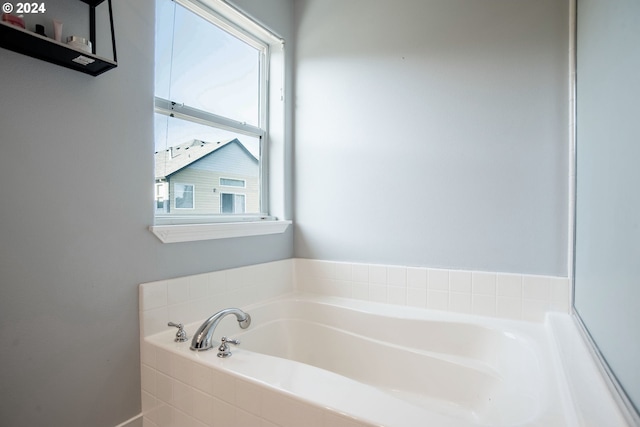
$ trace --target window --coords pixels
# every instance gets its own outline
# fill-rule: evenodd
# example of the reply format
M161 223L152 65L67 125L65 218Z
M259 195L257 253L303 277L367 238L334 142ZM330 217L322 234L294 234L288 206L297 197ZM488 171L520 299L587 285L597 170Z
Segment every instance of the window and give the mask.
M234 214L237 213L245 213L245 194L225 193L221 193L221 212L224 213Z
M194 209L194 186L191 184L174 183L175 207L177 209Z
M244 180L236 179L224 178L220 178L220 185L223 186L239 187L243 188L246 187L246 181Z
M155 224L202 223L257 218L268 216L267 184L268 166L265 161L267 134L267 76L270 50L269 45L245 29L217 14L209 7L216 2L207 1L207 7L196 0L156 0L155 141ZM243 194L222 191L222 187L243 188Z

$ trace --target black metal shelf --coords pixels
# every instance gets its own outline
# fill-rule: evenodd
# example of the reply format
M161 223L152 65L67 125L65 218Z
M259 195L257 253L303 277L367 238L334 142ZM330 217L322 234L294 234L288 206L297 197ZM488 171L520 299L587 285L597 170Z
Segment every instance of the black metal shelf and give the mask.
M0 21L0 47L4 48L61 66L95 76L117 67L117 61L113 23L113 17L111 9L111 0L107 0L109 5L109 9L113 54L113 60L101 57L89 52L74 48L68 45L2 21ZM79 0L89 5L90 9L90 38L95 50L95 8L106 0Z
M95 7L99 5L105 1L106 0L79 0L91 6Z

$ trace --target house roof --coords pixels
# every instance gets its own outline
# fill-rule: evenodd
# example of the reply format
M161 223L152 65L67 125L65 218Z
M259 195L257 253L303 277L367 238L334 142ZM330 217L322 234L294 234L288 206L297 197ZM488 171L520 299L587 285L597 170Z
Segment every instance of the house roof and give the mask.
M236 138L224 141L210 142L195 139L166 149L155 153L155 179L161 179L166 178L184 168L210 154L215 152L223 147L233 143L237 144L253 158L257 158Z

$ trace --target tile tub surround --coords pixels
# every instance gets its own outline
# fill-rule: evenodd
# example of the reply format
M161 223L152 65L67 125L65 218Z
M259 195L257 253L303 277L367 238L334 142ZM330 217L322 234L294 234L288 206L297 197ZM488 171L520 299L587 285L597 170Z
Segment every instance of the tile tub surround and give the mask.
M568 278L520 274L484 272L327 261L294 258L285 260L148 283L140 285L140 307L141 335L149 335L165 330L168 320L185 324L205 319L217 310L231 306L242 306L286 293L296 291L415 307L529 321L543 322L546 312L570 313L570 282Z
M287 293L293 291L292 270L293 259L284 260L230 269L160 281L141 284L139 288L140 330L141 336L147 336L166 330L168 321L186 324L204 320L217 311L233 306L243 306Z
M570 279L562 277L427 268L372 264L338 262L295 258L293 283L297 291L423 308L520 320L543 322L547 312L570 313Z

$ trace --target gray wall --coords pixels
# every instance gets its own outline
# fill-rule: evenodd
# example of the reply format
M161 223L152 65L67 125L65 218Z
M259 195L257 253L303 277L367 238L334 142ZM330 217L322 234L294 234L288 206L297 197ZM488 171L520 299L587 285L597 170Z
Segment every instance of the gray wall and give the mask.
M640 312L637 304L640 299L640 193L638 189L640 174L638 163L640 156L640 124L638 120L638 100L640 96L640 3L635 0L579 0L577 30L577 186L575 296L575 308L613 371L639 410L640 408Z
M0 48L0 91L4 102L0 114L0 211L2 238L0 249L0 396L0 426L73 426L112 427L140 413L138 326L138 283L291 257L293 252L292 231L281 235L164 245L146 229L153 223L153 88L154 4L153 0L113 1L119 60L118 68L96 78L14 53ZM243 6L288 39L293 29L291 0L245 0ZM45 5L52 14L59 4L67 10L69 2L50 0Z
M300 257L566 276L568 227L568 8L568 1L456 0L296 0L295 215L295 254Z

